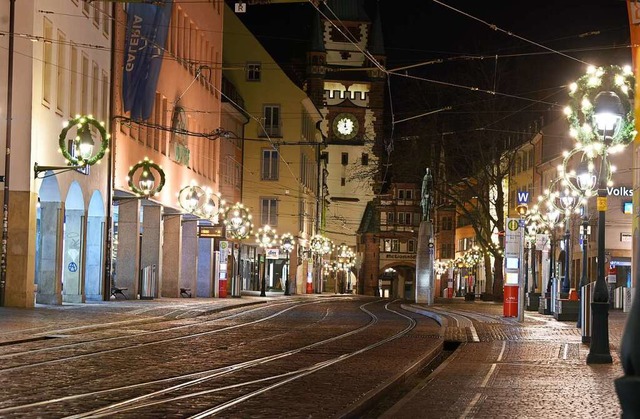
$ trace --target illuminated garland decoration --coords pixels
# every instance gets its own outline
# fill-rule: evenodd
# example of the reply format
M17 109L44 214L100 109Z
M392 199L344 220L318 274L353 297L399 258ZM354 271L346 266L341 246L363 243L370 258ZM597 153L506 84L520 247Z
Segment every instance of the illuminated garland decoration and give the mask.
M131 190L139 196L153 196L163 189L166 180L164 171L161 167L146 157L130 168L127 178L128 184ZM149 173L152 168L160 175L160 181L157 187L155 187L149 190L144 190L135 185L133 181L133 176L141 167L143 170L143 174Z
M591 66L586 74L570 85L570 101L565 110L570 126L570 136L580 143L587 145L599 142L598 137L594 135L594 109L595 99L598 94L605 91L611 91L618 95L624 110L621 129L612 139L612 145L627 145L632 142L636 134L634 123L634 115L630 100L634 97L633 89L635 85L635 81L632 71L629 67L610 66L596 68Z
M100 122L89 115L82 115L65 122L64 126L59 135L59 150L62 154L69 165L84 166L84 165L91 166L101 160L109 149L110 135L105 131L104 122ZM86 129L90 129L88 125L94 126L98 131L101 137L101 145L98 153L86 160L80 156L75 156L71 155L68 149L67 138L67 132L75 126L77 130ZM74 144L78 141L78 136L73 140Z
M224 223L227 236L237 240L242 240L248 238L253 232L253 225L251 221L252 217L248 210L240 203L237 203L232 206L227 208L224 213Z

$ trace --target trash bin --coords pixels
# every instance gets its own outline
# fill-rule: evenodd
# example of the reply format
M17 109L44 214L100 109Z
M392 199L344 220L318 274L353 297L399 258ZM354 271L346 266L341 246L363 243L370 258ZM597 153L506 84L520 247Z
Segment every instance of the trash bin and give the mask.
M517 284L516 286L504 286L504 298L503 313L504 317L518 317L518 288Z
M155 265L149 265L141 270L140 295L140 299L144 299L149 300L153 299L155 294Z

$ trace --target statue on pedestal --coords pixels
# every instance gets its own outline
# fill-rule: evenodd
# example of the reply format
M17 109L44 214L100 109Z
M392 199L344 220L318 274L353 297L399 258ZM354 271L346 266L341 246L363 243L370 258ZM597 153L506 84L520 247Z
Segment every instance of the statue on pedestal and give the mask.
M426 172L423 178L422 186L421 203L423 215L422 220L425 221L430 221L430 213L432 202L432 195L433 179L429 168L426 168Z

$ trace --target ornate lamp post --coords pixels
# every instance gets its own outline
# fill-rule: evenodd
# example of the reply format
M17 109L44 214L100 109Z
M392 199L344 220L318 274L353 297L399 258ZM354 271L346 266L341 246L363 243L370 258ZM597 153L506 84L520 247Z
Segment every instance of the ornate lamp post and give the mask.
M584 154L581 149L575 149L566 155L563 164L564 172L564 176L570 187L579 191L582 196L580 202L582 206L582 223L580 228L580 232L582 243L582 264L580 281L577 288L580 305L578 312L577 327L581 329L585 313L583 313L582 294L583 287L588 284L587 272L588 268L587 262L588 256L588 236L590 232L588 205L588 198L594 194L597 180L594 170L594 166L591 160L581 160L577 170L566 170L570 160L573 156L581 154L584 159ZM582 338L583 343L590 342L590 337L585 329Z
M238 241L240 246L244 239L248 238L253 232L252 216L242 203L235 203L235 204L223 210L225 230L227 238ZM239 271L239 253L240 249L238 249L238 254L236 254L236 249L233 249L234 271L232 277L232 296L240 297L240 289L238 277ZM226 287L224 291L226 296ZM223 291L221 286L220 291Z
M315 265L317 270L316 275L316 281L317 283L315 289L316 293L322 293L322 278L321 274L322 266L320 261L323 256L331 251L332 245L331 240L319 234L315 234L310 241L310 249L315 259ZM313 293L313 285L311 282L307 282L307 293Z
M278 237L275 230L268 225L259 228L255 236L256 238L256 242L260 248L264 251L268 248L273 246L277 241ZM260 296L266 296L266 277L265 273L266 265L266 256L262 266L261 273L261 289Z
M609 295L605 279L605 227L607 204L607 194L606 187L611 175L609 155L621 150L633 140L636 134L632 108L630 101L635 83L631 67L608 66L598 68L590 67L585 75L571 85L570 104L565 110L571 126L571 134L578 142L578 147L584 148L588 157L600 159L597 202L598 218L598 252L597 256L598 272L591 305L593 317L592 338L587 363L611 363L612 359L610 354L608 332L608 305Z
M295 240L292 234L288 233L284 233L280 240L280 248L286 255L286 260L287 272L285 280L285 286L284 295L290 295L290 255L295 245Z

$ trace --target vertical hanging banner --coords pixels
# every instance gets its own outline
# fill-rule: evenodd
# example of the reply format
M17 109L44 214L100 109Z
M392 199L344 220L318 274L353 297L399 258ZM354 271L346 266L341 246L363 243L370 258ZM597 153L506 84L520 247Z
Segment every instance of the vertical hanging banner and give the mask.
M148 119L151 115L154 105L156 88L160 70L171 17L172 5L172 0L165 0L152 3L132 3L127 6L128 17L125 46L125 59L123 73L123 103L125 111L130 111L130 119Z

